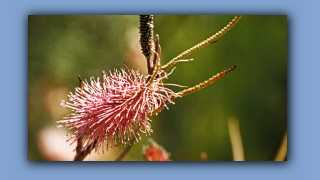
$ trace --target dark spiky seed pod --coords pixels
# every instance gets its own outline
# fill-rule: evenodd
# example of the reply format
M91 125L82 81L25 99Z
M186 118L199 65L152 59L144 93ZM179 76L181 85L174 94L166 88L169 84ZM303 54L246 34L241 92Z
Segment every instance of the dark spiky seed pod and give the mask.
M143 53L147 58L151 56L152 52L151 49L153 49L153 28L154 27L153 22L153 15L140 15L140 39L141 49Z

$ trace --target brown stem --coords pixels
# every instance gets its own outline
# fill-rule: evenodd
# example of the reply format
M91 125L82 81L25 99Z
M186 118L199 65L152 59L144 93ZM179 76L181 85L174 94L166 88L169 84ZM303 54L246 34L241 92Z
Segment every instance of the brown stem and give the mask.
M92 147L95 147L95 144L98 142L96 141L92 142L84 151L83 148L83 138L82 136L78 138L77 143L76 151L76 155L74 159L74 161L83 161L88 154L90 154L90 153L92 149ZM79 74L78 76L79 82L79 86L83 91L83 81ZM94 144L92 144L93 142Z
M161 48L159 42L159 36L160 35L156 34L155 41L155 50L156 54L155 52L153 60L153 65L151 73L152 74L157 64L157 59L161 57L157 57L161 55Z
M86 149L82 150L83 147L82 138L79 138L78 140L78 144L76 149L77 153L76 151L76 157L75 155L74 161L83 161L86 157L89 153L90 154L93 149L92 147L96 147L95 146L97 142L97 140L96 140L93 142L88 146L87 147Z
M135 137L132 137L132 138L129 145L127 146L117 158L115 161L122 161L123 159L130 149L135 139Z
M157 76L157 74L160 69L161 68L160 59L161 51L161 47L159 43L159 35L157 34L155 38L155 51L152 53L154 53L154 57L152 66L148 63L148 74L151 75L147 78L146 82L148 82ZM149 65L150 65L150 69L149 70ZM149 61L147 62L152 62L150 61L152 60ZM158 67L156 66L160 66L160 67Z
M130 141L128 146L126 146L126 147L122 152L115 160L116 161L122 161L124 157L128 152L133 144L136 138L136 136L133 136ZM139 136L138 133L140 129L140 126L139 126L136 131L137 136Z

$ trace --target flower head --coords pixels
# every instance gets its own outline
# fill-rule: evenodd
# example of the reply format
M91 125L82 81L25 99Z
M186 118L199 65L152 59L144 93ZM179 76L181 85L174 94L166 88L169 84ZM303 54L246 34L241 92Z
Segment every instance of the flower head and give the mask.
M170 161L170 154L161 146L156 143L153 139L149 138L149 142L148 145L144 146L143 149L144 158L148 161Z
M109 76L103 71L103 79L97 78L97 80L90 78L90 85L87 81L83 82L83 88L76 87L76 92L68 94L70 102L62 101L61 106L75 111L57 123L65 123L57 127L69 127L76 130L68 134L69 140L75 138L72 143L81 138L82 142L87 142L84 147L88 147L91 142L94 147L98 151L102 144L106 141L106 148L108 151L108 145L117 147L117 143L124 144L128 144L133 135L136 139L140 139L140 133L150 134L152 131L149 116L156 110L164 106L165 108L167 102L173 103L170 96L177 96L173 91L165 87L162 80L172 73L167 74L163 71L159 73L159 77L150 82L147 82L147 77L138 72L131 69L124 65L124 67L109 73Z

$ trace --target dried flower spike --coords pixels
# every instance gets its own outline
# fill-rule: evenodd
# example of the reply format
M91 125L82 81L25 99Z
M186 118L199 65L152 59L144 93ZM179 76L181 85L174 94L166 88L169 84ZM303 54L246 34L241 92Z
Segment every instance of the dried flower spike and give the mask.
M144 146L143 148L143 152L145 160L150 161L171 161L170 158L170 154L161 146L156 143L153 139L149 138L148 141L149 141L148 145Z
M152 63L150 60L152 53L152 51L154 51L153 32L153 26L154 28L153 21L153 15L140 15L140 28L139 26L140 32L140 41L142 53L144 54L147 60L148 74L152 74L151 69Z
M91 142L91 149L96 148L97 152L105 140L107 149L111 141L112 145L117 146L117 141L124 145L129 143L131 138L140 139L140 133L144 133L148 134L152 131L149 117L150 113L161 106L166 106L167 103L173 103L169 97L177 95L171 90L164 87L162 80L169 75L163 71L159 73L159 78L154 79L151 83L146 83L147 76L142 75L137 71L131 69L126 66L119 71L109 72L109 76L104 72L102 82L98 77L97 81L93 78L90 79L90 84L86 81L82 82L83 88L77 87L75 94L71 93L68 95L71 102L64 102L60 103L63 107L71 109L74 113L70 114L57 123L65 123L57 127L70 127L75 129L72 133L68 134L70 140L74 138L73 143L80 138L87 144L83 144L83 148L88 148ZM139 127L141 127L138 132L134 131ZM92 144L96 140L98 141Z
M140 42L142 49L143 54L147 57L150 56L151 56L151 49L153 49L153 26L154 28L153 21L153 15L140 15L140 34L141 32L140 38Z

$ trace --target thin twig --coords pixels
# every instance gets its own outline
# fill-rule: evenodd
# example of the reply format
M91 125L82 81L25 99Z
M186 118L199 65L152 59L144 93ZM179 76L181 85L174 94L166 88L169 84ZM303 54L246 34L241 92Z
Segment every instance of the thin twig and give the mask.
M114 160L117 161L122 161L124 157L130 149L136 139L136 138L137 137L133 136L130 141L129 143L119 156ZM139 126L136 131L137 136L140 129L140 126Z
M115 161L122 161L125 156L130 149L133 144L133 143L135 139L135 137L132 137L132 138L129 145L127 146L117 158Z
M233 156L233 161L243 161L245 160L244 156L244 152L242 142L239 125L239 122L237 118L235 117L230 117L228 120L228 126L231 143L232 150Z
M81 150L82 148L82 142L81 138L79 139L78 140L77 153L74 159L74 161L83 161L86 157L89 153L90 154L93 149L92 147L96 147L95 146L97 142L97 140L96 140L93 142L88 146L87 147L85 150ZM80 145L79 143L80 140Z
M146 64L148 65L148 69L150 69L148 73L150 75L147 79L146 82L150 82L154 80L153 79L157 76L159 71L161 68L160 59L161 51L161 47L159 43L159 35L157 34L154 41L155 41L155 50L151 50L154 54L152 66L149 67L150 64ZM151 63L151 60L150 61Z
M284 161L286 159L287 155L287 131L286 131L280 146L276 155L274 159L274 161Z
M217 41L218 37L219 38L232 28L238 21L242 16L243 15L237 15L228 25L223 28L218 32L210 37L194 46L180 54L176 57L169 61L166 65L162 66L162 68L165 72L166 71L171 67L172 67L175 61L183 59L195 52L204 47Z
M217 74L205 81L195 86L184 90L177 93L178 96L172 96L171 99L176 99L177 97L181 97L192 93L200 90L210 85L227 74L231 72L236 69L237 65L236 64L233 68L226 70L223 71Z

